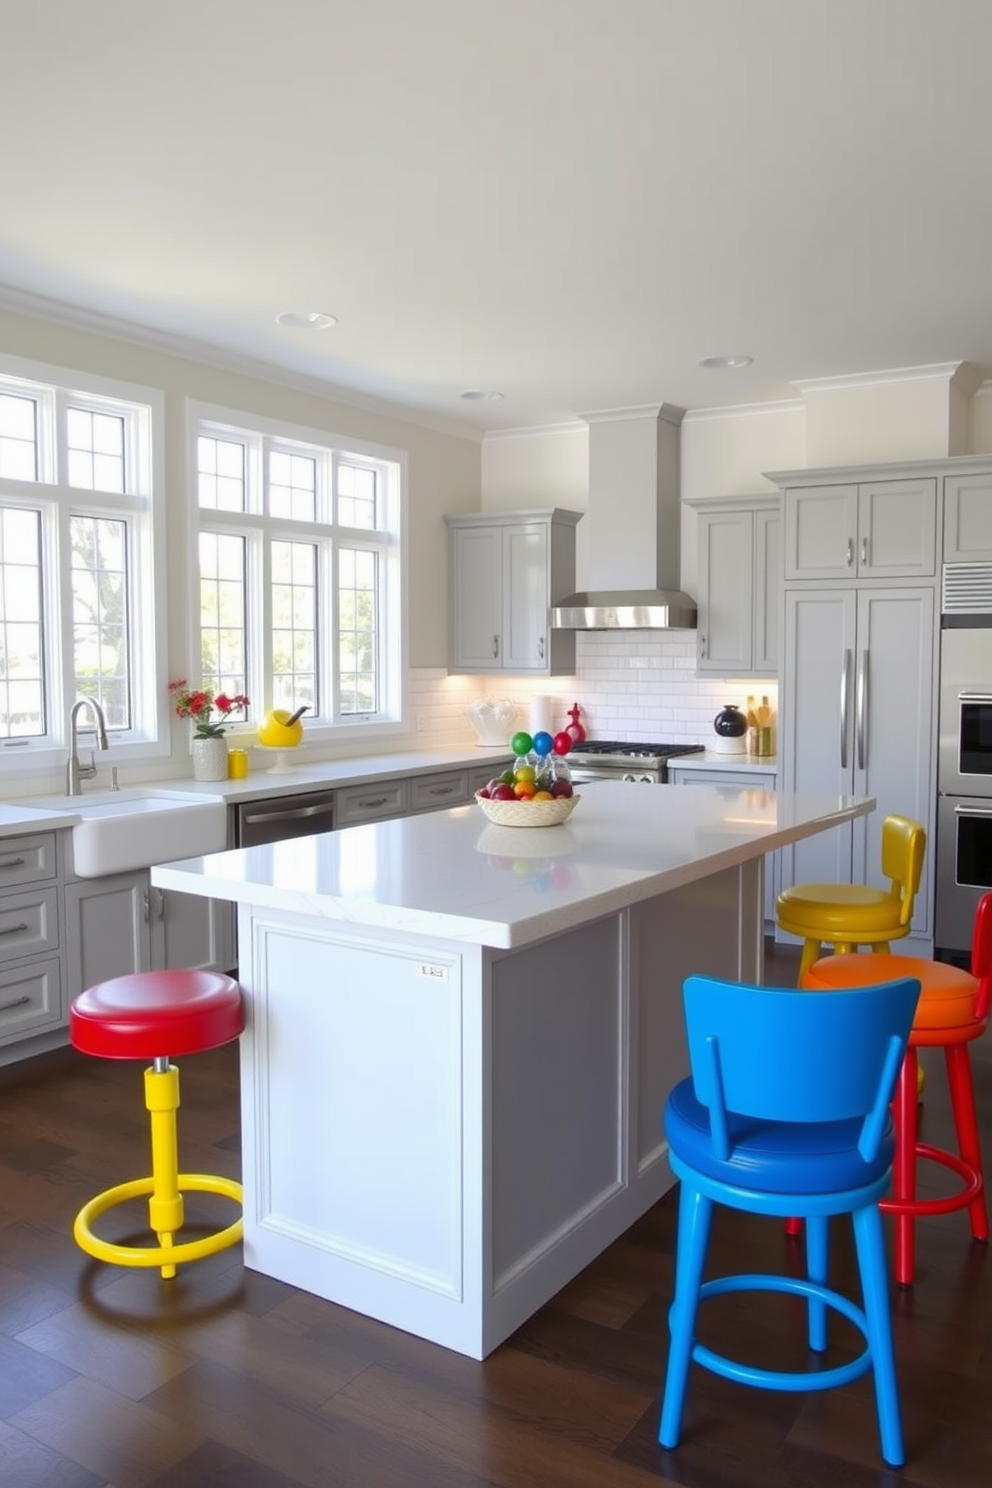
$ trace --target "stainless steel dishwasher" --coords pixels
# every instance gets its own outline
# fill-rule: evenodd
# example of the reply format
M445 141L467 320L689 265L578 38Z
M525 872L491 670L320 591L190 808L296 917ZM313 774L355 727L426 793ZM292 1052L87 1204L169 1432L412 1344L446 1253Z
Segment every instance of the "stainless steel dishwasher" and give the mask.
M334 825L334 793L328 789L318 792L288 795L237 804L234 809L235 821L235 844L239 847L248 847L332 830Z

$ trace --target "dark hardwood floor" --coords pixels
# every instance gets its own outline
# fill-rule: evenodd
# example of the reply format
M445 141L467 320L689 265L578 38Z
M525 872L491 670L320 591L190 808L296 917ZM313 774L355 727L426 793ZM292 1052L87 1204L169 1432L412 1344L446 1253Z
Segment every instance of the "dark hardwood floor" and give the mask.
M919 1224L917 1285L892 1295L908 1460L901 1474L880 1465L870 1376L840 1390L794 1396L746 1389L693 1369L682 1446L673 1453L658 1449L656 1436L673 1268L675 1196L670 1194L483 1363L474 1362L243 1269L239 1249L184 1267L175 1281L90 1262L70 1238L73 1213L96 1190L146 1171L147 1143L139 1066L91 1060L66 1050L0 1072L0 1485L4 1488L576 1488L650 1488L653 1483L699 1488L860 1488L903 1481L929 1488L984 1488L992 1471L992 1275L987 1247L971 1242L965 1215L952 1215ZM238 1174L237 1049L182 1060L182 1167ZM717 1349L785 1367L806 1363L803 1312L794 1300L755 1295L716 1300L707 1311L705 1337ZM801 1252L777 1222L720 1212L711 1249L711 1272L800 1267ZM930 1062L922 1116L929 1139L946 1142L950 1127L941 1066ZM974 1048L977 1095L988 1153L992 1154L992 1046ZM836 1228L832 1281L850 1289L853 1257L846 1228ZM768 981L792 982L795 957L779 952L769 962ZM843 1324L833 1330L831 1358L851 1352ZM200 1197L187 1210L202 1225L216 1200Z

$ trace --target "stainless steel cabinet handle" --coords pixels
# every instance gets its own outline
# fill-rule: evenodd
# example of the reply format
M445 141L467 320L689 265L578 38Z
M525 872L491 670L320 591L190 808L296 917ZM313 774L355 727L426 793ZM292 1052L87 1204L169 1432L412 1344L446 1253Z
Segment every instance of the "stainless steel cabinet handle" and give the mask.
M150 892L145 892L142 897L143 907L143 920L146 924L150 923L151 917Z
M363 798L357 803L364 808L376 808L387 804L389 800L388 796L385 795L374 798Z
M25 862L24 856L17 856L0 860L0 869L12 868L22 866Z
M0 1013L9 1010L28 1004L31 1000L29 996L25 995L13 1000L4 1003L0 1003Z
M493 640L493 657L497 659L499 652L499 640L498 635L494 635Z
M454 793L457 788L452 785L430 787L428 793L432 796L445 796Z
M20 922L20 923L0 929L0 935L8 935L18 933L28 929L28 922Z
M851 649L845 649L842 667L840 690L840 764L842 769L847 769L848 704L849 682L851 659Z
M699 638L700 652L700 659L706 659L707 655L707 640L705 634L700 634Z
M852 538L848 538L847 542L846 557L846 563L849 568L853 565L854 557L854 542Z
M540 659L543 660L545 655L545 640L543 636L538 638L538 650Z
M857 748L858 752L857 767L862 772L865 768L866 748L866 726L868 655L868 651L864 649L862 653L857 682L856 710Z
M160 888L156 888L153 892L155 893L157 905L157 918L161 920L165 920L166 904L166 898L165 891Z
M861 543L861 566L864 567L868 565L868 541L867 537L863 537Z

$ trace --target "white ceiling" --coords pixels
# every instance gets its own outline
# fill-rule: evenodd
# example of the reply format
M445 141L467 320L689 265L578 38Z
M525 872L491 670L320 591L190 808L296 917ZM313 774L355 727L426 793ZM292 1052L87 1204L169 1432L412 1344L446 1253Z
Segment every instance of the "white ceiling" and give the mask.
M584 412L665 402L692 409L796 398L795 382L963 360L992 377L992 3L982 0L288 0L0 0L0 305L38 307L34 295L194 343L328 384L350 398L404 404L422 421L471 433L567 422ZM318 333L279 328L273 317L283 310L330 311L339 325ZM755 359L745 372L701 371L701 357L743 351ZM466 403L465 389L500 389L501 403Z

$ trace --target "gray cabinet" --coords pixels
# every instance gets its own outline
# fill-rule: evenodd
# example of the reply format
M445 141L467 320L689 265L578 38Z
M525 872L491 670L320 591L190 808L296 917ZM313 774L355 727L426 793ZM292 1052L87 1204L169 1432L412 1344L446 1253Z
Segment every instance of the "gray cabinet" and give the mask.
M932 578L936 571L937 483L935 476L887 480L871 479L790 486L784 491L784 575L785 581Z
M233 910L229 904L151 887L148 869L128 873L68 882L65 897L69 1001L90 984L117 976L150 969L187 967L229 971L234 962Z
M697 670L722 676L776 676L778 667L778 618L781 578L781 533L778 496L686 503L696 508L699 540L698 583Z
M445 518L449 528L450 562L449 602L450 618L450 673L569 674L575 669L575 632L550 629L549 608L575 590L575 527L582 514L555 509L535 512L453 515Z
M943 482L943 563L974 562L992 563L992 468L986 471L947 475Z
M63 1027L66 1018L62 961L62 929L60 907L60 856L56 832L46 832L0 839L0 1049L6 1049L36 1035Z

